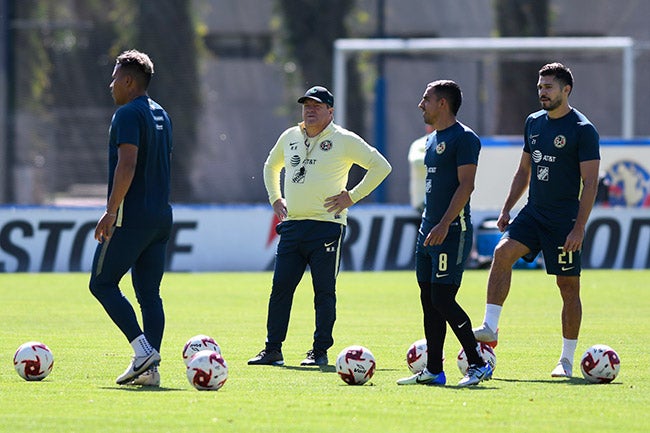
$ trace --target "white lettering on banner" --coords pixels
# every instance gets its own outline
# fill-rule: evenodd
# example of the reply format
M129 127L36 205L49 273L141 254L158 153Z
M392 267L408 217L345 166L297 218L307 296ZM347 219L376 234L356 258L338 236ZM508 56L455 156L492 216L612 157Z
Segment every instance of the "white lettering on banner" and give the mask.
M174 225L167 252L167 268L171 271L260 271L272 269L277 239L274 229L276 223L269 205L244 205L240 206L174 206ZM84 209L45 207L0 207L0 272L89 272L97 243L93 238L95 224L104 208ZM342 270L354 271L369 270L414 270L414 247L421 217L406 205L357 205L350 211L346 236L342 245ZM582 262L584 268L625 268L650 269L650 216L646 208L594 208L586 229ZM475 236L480 236L479 223L499 213L494 211L474 211L473 216Z

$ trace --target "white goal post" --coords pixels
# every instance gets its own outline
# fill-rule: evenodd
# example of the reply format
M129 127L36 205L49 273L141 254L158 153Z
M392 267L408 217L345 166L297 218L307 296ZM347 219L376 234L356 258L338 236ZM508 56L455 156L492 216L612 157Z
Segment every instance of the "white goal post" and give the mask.
M346 63L347 58L360 52L385 53L456 53L469 52L486 53L513 52L527 53L535 51L547 51L600 52L619 52L622 56L622 94L621 133L623 138L628 139L634 137L634 109L635 59L634 40L629 37L506 37L502 38L423 38L401 39L392 38L356 39L337 39L334 44L333 89L339 102L334 113L335 121L343 125L346 118L347 88Z

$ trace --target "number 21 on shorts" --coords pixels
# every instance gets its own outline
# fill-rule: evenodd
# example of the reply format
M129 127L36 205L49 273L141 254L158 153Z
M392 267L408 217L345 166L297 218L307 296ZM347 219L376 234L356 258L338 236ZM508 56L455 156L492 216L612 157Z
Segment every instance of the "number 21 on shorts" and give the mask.
M562 271L567 271L575 267L573 260L574 256L572 251L565 251L563 246L557 247L559 251L558 256L558 263L561 267Z

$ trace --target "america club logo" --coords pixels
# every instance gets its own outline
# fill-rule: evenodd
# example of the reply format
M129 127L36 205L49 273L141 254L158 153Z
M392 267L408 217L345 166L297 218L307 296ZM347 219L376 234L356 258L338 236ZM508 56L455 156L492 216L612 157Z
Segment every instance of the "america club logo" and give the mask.
M614 206L641 207L650 207L650 171L641 164L636 161L628 160L621 160L611 165L607 170L604 180L609 187L609 195L608 199L609 205Z
M445 151L446 147L446 143L444 141L439 143L438 143L436 147L436 152L437 154L441 154Z
M556 136L553 143L556 148L563 148L566 144L566 137L562 135L557 135L559 136Z
M330 140L326 140L320 143L320 149L323 151L328 151L332 148L333 144L332 143Z

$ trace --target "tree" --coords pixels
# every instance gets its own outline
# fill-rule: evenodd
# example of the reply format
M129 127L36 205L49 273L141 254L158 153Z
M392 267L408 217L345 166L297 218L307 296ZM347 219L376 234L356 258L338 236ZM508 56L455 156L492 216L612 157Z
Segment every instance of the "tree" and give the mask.
M314 85L323 85L331 89L332 79L334 43L336 39L348 37L349 33L345 24L349 14L354 10L355 0L278 0L286 31L282 33L286 50L289 56L294 58L298 63L304 79L304 89L308 88ZM360 76L356 60L349 60L347 67L349 82L348 88L346 128L364 134L365 124L363 114L365 110L365 105ZM356 184L361 178L364 172L360 167L354 166L349 177L349 185Z
M500 60L499 65L499 101L497 127L498 134L521 134L523 130L523 120L527 114L539 108L535 85L538 73L542 62L535 60ZM549 0L495 0L498 33L502 37L537 37L548 36L549 16Z
M155 76L151 84L151 93L167 110L172 120L174 131L174 149L172 161L172 200L176 202L192 202L194 197L190 178L192 167L192 160L197 144L196 120L198 116L199 100L199 82L197 60L197 41L191 16L192 0L140 0L139 15L137 19L137 28L141 31L136 35L137 47L151 56L155 66Z
M336 39L348 37L349 33L345 24L348 16L355 6L355 0L278 0L283 19L285 30L282 34L287 54L296 60L300 67L305 89L314 85L323 85L331 89L332 78L334 43ZM363 111L363 100L359 78L355 65L351 64L348 68L350 80L349 93L347 112L350 113L346 126L353 130L362 131L364 124L362 115Z
M191 201L193 196L190 182L191 160L196 144L196 120L199 103L196 38L190 12L191 0L132 1L128 0L73 0L62 2L47 0L10 0L7 4L10 25L9 65L11 120L8 125L7 165L12 170L6 170L7 199L25 202L37 202L65 190L73 184L100 184L105 182L106 152L100 152L106 141L106 124L114 108L108 87L115 58L124 49L137 48L151 55L156 67L156 78L152 81L151 94L168 109L173 121L175 150L173 159L172 198L176 201ZM29 190L23 186L21 198L16 191L18 185L11 176L17 170L30 177ZM17 125L30 124L29 129Z

